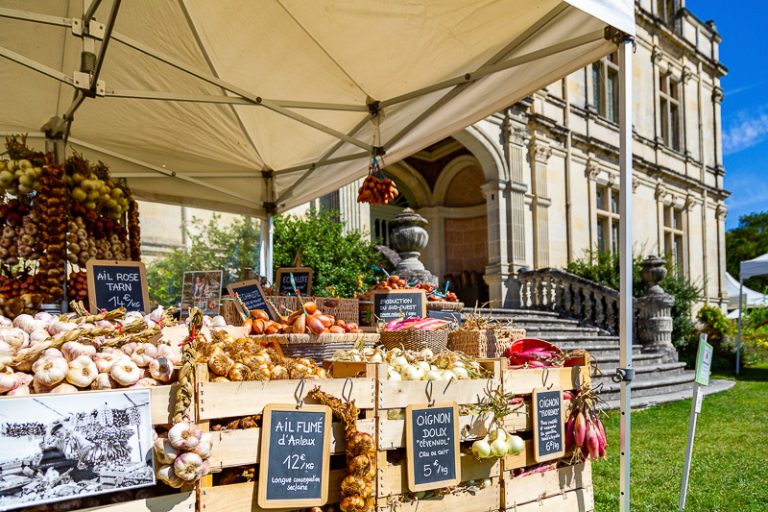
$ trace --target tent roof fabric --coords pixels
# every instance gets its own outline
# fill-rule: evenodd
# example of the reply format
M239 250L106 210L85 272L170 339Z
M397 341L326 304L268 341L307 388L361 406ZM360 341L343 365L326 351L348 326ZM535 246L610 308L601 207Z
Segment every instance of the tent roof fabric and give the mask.
M725 289L728 296L728 304L729 308L739 308L739 293L740 285L739 281L728 273L726 273ZM744 286L741 293L745 296L745 306L747 307L768 305L768 296Z
M266 0L259 2L239 0L103 1L94 15L99 22L106 22L117 3L116 15L99 79L104 84L75 111L68 141L70 148L110 165L115 176L126 177L138 197L262 216L289 209L365 175L373 146L383 147L385 164L395 162L478 121L617 49L606 28L611 26L628 36L634 35L634 2L630 0L453 0L438 2L403 0ZM82 30L82 2L0 0L0 134L27 132L33 137L42 137L41 126L54 115L65 115L79 86L73 83L84 41L72 31ZM103 43L96 41L94 53L98 54Z
M741 280L744 280L754 276L763 275L768 274L768 253L767 253L753 259L740 262L740 271L739 276Z

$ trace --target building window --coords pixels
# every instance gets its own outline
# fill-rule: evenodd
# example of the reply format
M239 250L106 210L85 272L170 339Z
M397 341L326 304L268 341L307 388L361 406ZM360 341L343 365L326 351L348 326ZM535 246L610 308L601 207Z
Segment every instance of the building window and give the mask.
M596 227L597 249L601 252L612 253L617 254L619 249L619 192L606 186L597 185L595 194L596 216Z
M600 61L592 63L594 103L599 115L613 122L618 123L619 93L619 78L618 57L616 51Z
M673 24L677 10L677 0L657 0L657 14L659 18L669 25Z
M685 232L683 220L683 210L670 206L664 206L664 247L665 253L674 263L676 272L680 275L684 275L685 271L684 244Z
M661 131L661 137L665 145L676 151L681 151L681 123L680 100L680 93L681 87L679 82L674 80L669 74L661 74L660 75L660 82L659 93L660 97Z

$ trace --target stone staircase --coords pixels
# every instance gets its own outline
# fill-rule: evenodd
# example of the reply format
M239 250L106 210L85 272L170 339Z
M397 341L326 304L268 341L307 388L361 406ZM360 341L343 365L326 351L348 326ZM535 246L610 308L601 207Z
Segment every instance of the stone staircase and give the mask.
M494 309L480 311L485 315L490 315L501 322L511 320L513 325L526 329L526 337L545 339L565 350L583 349L589 352L591 357L597 364L597 369L593 376L593 386L602 384L601 396L608 408L619 408L620 386L612 381L611 377L619 365L619 337L607 334L604 330L596 327L580 326L577 320L560 318L556 312L525 309ZM641 345L633 345L633 366L636 372L635 379L632 384L632 407L644 407L659 403L690 397L692 392L694 372L685 368L685 363L677 362L665 362L664 353L641 353ZM722 381L715 381L707 391L715 392L729 387ZM464 316L470 314L472 310L464 309Z

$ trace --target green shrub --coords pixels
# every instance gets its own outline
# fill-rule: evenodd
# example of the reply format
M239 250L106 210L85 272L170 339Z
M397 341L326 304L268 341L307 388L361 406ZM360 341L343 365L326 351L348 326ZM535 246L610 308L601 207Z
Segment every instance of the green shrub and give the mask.
M340 217L339 212L310 209L305 216L283 215L274 218L274 267L291 266L297 253L301 254L302 265L310 267L314 270L313 283L313 294L320 296L352 297L357 292L367 291L376 281L372 265L380 264L382 257L368 241L358 232L343 233L343 221Z
M727 319L725 314L720 308L710 305L704 305L697 314L697 320L699 321L698 332L707 335L707 341L713 346L714 352L714 367L720 369L731 369L735 360L735 345L733 337L736 333L732 322Z
M762 307L747 310L742 318L742 360L744 364L749 365L768 361L768 308ZM735 351L735 340L734 342L734 353Z
M701 289L686 278L675 273L673 263L667 259L668 275L658 284L676 300L672 308L673 326L672 341L679 353L682 361L690 362L695 358L696 344L696 327L692 317L692 307L699 299L701 295ZM619 262L619 255L597 251L587 251L584 257L567 264L566 271L612 288L618 290L620 281ZM634 255L633 260L633 297L642 297L646 291L648 286L642 279L640 275L642 262L645 257Z

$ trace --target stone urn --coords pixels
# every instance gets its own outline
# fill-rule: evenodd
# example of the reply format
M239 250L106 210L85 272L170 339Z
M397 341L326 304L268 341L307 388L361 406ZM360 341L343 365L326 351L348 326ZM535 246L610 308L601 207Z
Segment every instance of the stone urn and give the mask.
M395 273L402 278L412 282L423 282L437 285L437 278L429 272L419 258L422 250L426 247L430 236L425 228L428 224L427 220L410 208L406 208L390 222L391 231L390 238L390 245L399 255L401 259L395 269Z
M641 276L644 281L649 284L651 288L658 287L658 283L662 281L667 276L666 261L660 257L654 256L650 256L641 262Z
M649 352L661 354L664 362L673 362L678 360L678 354L672 343L673 318L670 310L674 304L674 298L665 292L658 283L667 275L666 263L664 259L654 256L650 256L641 263L641 277L649 286L643 297L637 299L638 313L638 325L637 333L643 352Z

